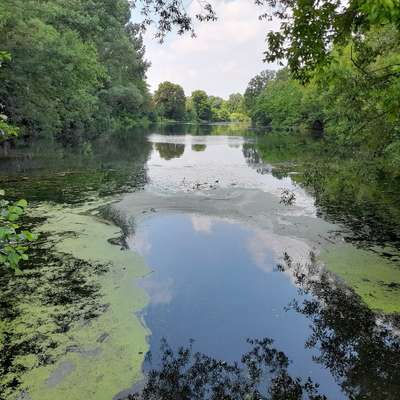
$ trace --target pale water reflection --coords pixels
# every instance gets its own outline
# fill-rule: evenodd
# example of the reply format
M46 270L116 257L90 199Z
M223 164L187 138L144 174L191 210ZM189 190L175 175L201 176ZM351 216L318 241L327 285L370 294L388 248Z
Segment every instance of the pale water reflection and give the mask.
M258 158L254 159L249 151L249 147L254 148L255 139L251 137L229 136L217 136L165 135L153 134L149 136L149 141L154 145L147 164L149 183L145 189L150 190L170 192L183 191L193 191L202 189L231 188L237 187L262 190L280 196L284 188L296 193L296 205L302 208L302 213L309 215L315 215L314 201L303 189L293 183L290 177L278 179L271 174L272 166L264 163ZM270 173L260 173L260 171L267 171Z

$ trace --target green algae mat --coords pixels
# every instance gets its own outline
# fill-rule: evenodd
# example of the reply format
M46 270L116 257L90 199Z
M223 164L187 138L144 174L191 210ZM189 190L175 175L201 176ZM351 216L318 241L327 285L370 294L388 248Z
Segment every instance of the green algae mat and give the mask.
M44 218L45 222L39 225L36 230L43 239L42 249L52 249L32 258L36 267L23 272L25 291L19 288L22 276L16 278L8 289L10 297L18 297L17 317L2 320L0 327L0 347L12 347L11 365L8 371L1 371L1 388L7 399L25 398L34 400L59 399L110 399L124 388L129 388L141 378L141 367L147 348L146 337L148 333L137 314L147 303L146 293L135 285L136 279L146 274L147 270L140 257L129 251L122 250L120 246L111 244L109 240L122 235L118 228L98 215L98 203L80 207L67 207L59 205L44 204L33 210L33 217ZM20 391L12 390L17 382ZM59 271L61 263L64 271Z
M355 291L371 309L387 313L400 313L400 268L394 262L389 259L384 258L381 254L369 250L359 249L350 244L340 244L326 247L320 254L320 258L326 265L328 269L336 274L343 279L348 286L352 287Z

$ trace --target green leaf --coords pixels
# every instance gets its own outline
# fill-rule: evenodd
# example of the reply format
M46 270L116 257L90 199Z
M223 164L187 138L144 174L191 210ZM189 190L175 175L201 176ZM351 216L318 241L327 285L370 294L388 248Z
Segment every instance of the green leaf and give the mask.
M10 215L9 213L8 220L12 222L13 222L17 220L18 220L19 216L18 214L11 213Z
M21 215L23 212L23 208L20 207L16 205L15 205L8 207L9 212L14 214Z
M21 273L21 272L18 266L21 260L27 261L29 257L26 253L28 250L26 243L36 239L37 235L27 230L20 231L20 226L13 222L20 218L28 204L26 200L22 199L12 204L4 199L0 199L0 263L1 265L14 270L16 274ZM4 196L4 190L0 190L0 196Z
M26 240L31 241L35 240L39 237L38 236L37 234L34 234L28 231L22 231L21 233L23 234Z
M22 199L20 200L15 203L18 207L25 208L28 206L28 202L24 199Z
M4 228L0 227L0 239L3 239L7 237L8 235L8 230L3 227Z

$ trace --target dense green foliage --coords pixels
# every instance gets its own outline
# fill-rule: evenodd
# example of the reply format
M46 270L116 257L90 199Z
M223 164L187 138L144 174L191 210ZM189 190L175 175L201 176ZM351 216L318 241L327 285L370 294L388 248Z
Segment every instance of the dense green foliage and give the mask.
M256 99L261 93L268 83L270 81L275 78L276 72L269 70L265 70L260 73L254 77L249 81L248 85L244 94L244 102L247 109L251 109L254 107Z
M157 114L162 118L166 118L172 120L180 120L184 119L185 115L185 111L186 99L185 94L183 89L180 85L174 84L170 82L162 82L159 86L153 97Z
M268 33L266 61L288 60L288 65L285 75L281 73L265 82L261 91L247 106L254 122L269 125L276 130L310 132L325 137L325 145L339 153L368 160L374 159L382 172L398 176L400 161L400 116L398 111L400 102L400 2L396 0L382 1L356 0L347 2L339 1L290 0L259 2L272 7L272 13L282 21L279 31ZM248 92L252 91L255 82L250 82Z
M199 90L197 90L192 93L191 98L191 102L193 106L193 109L199 121L210 121L212 116L212 113L211 106L208 100L208 97L205 91Z
M136 123L146 116L149 100L148 90L144 78L148 64L143 60L144 52L142 42L137 27L129 23L130 9L128 0L109 1L105 0L94 1L72 0L67 1L53 0L42 1L26 0L3 0L0 6L0 49L11 54L11 58L3 62L0 74L0 99L10 120L21 128L24 135L57 135L68 141L83 135L94 134L113 128L122 122Z
M227 106L227 102L222 98L217 96L209 96L208 100L210 104L211 108L211 117L212 121L216 122L220 122L229 121L231 116Z
M14 203L11 203L3 198L4 194L4 191L0 190L0 265L3 265L17 271L20 261L29 259L26 253L28 249L26 245L29 242L34 240L36 236L26 230L21 230L21 227L17 223L18 219L23 215L28 203L24 200L20 200Z
M344 155L361 158L366 160L375 159L383 172L398 176L400 168L400 115L398 111L400 104L400 33L397 27L391 24L379 27L372 27L362 38L356 38L345 45L336 45L330 53L330 62L314 71L308 82L302 85L292 77L288 70L278 73L276 77L268 82L265 87L257 97L249 111L255 123L271 126L274 130L295 131L300 134L312 134L325 137L325 145Z
M270 125L276 130L281 129L290 130L295 129L299 121L299 114L302 98L302 91L300 85L295 81L279 77L270 81L268 85L264 88L256 99L252 111L252 117L254 121L265 126Z
M18 129L8 123L8 117L5 115L1 113L1 111L4 107L4 106L1 102L0 105L0 144L4 143L5 142L11 138L13 138L17 137L18 133ZM11 58L9 54L5 52L0 52L0 67L2 67L3 63L6 61L10 61Z
M200 121L221 122L244 122L249 120L245 108L243 95L239 93L231 94L227 100L216 96L209 96L203 91L194 91L188 102L188 119Z
M272 15L281 20L280 30L269 32L267 36L267 49L265 53L265 60L269 62L287 60L290 69L295 77L305 81L312 77L316 68L322 67L330 63L332 56L331 50L333 46L344 46L353 40L362 41L364 36L371 28L389 24L400 27L400 0L351 0L347 1L339 0L258 0L257 3L268 7L268 11L262 17L268 17Z
M182 121L199 123L206 122L245 122L249 121L243 95L239 93L231 94L227 100L217 96L209 96L205 91L201 90L193 91L190 97L186 97L183 89L180 85L169 82L162 82L154 94L153 99L155 113L160 121Z
M35 235L26 230L22 230L20 226L16 223L23 213L28 204L25 199L12 203L4 199L5 191L0 188L0 266L5 266L17 271L20 261L28 259L26 243L35 239ZM18 137L18 129L9 124L5 115L0 114L0 145L12 138ZM2 66L2 62L11 60L9 54L5 52L0 52L0 67Z
M10 139L10 138L14 138L17 137L18 133L18 129L8 123L8 118L5 114L0 114L0 144Z

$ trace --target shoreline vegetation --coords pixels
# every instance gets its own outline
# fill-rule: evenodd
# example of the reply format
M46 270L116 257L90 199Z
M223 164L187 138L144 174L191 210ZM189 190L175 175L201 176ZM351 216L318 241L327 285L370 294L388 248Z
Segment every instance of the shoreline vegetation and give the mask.
M145 80L150 63L145 56L142 34L144 27L156 23L151 17L152 12L160 18L156 27L157 37L161 39L176 26L180 33L194 33L193 21L215 21L216 16L211 4L204 4L201 13L191 16L179 6L168 8L168 0L161 8L151 1L147 5L131 4L126 0L114 1L98 0L95 7L89 2L73 1L67 6L58 0L44 2L5 0L0 7L0 98L1 108L0 129L4 148L18 130L20 139L53 137L67 145L81 144L107 132L127 131L136 126L145 126L156 121L217 122L246 122L299 136L308 136L322 140L333 152L362 159L374 158L384 167L386 173L395 174L400 170L399 142L399 79L400 41L398 1L380 2L348 2L342 8L328 0L323 0L323 6L317 7L297 2L267 2L272 9L261 17L275 16L281 23L279 30L267 34L266 62L287 60L287 66L279 70L263 70L250 80L244 93L235 93L224 99L196 89L189 95L176 83L162 82L152 95ZM137 6L142 13L142 24L131 23L132 6ZM295 12L296 18L290 18L291 13L280 13L280 6ZM312 28L307 32L307 20Z
M326 16L343 40L333 40L330 47L322 50L320 41L311 46L304 65L295 62L305 49L300 46L297 54L294 48L280 49L281 43L272 41L273 34L268 35L269 47L265 56L276 60L287 51L288 66L277 71L264 70L250 80L244 93L235 93L224 99L196 89L188 96L177 83L162 82L152 95L148 88L145 75L150 63L145 58L141 26L130 22L131 9L127 0L118 0L111 5L104 0L99 0L96 9L82 1L72 2L70 8L66 8L57 0L40 3L30 0L24 5L19 1L6 0L0 8L1 25L0 56L1 147L6 151L19 133L20 140L34 140L40 137L52 137L66 145L82 145L107 132L129 133L136 127L146 127L152 123L189 122L200 123L243 122L296 137L320 140L335 156L376 161L383 173L397 178L400 165L399 113L399 82L400 36L396 6L366 6L358 10L363 16L359 34L351 35L352 23L346 32L340 32L342 14L333 7ZM288 38L306 43L313 38L300 29L310 10L304 5L298 11L298 17L286 26ZM173 28L174 10L161 16L171 25L159 26L161 36ZM326 28L321 9L315 9L313 24L323 32ZM181 32L191 31L192 20L188 19ZM206 7L203 12L211 17L212 11ZM348 4L349 9L358 5Z
M257 167L264 163L272 165L271 175L279 179L290 178L313 196L318 217L347 228L342 247L328 249L320 258L362 298L359 307L368 322L359 321L361 332L365 324L371 337L358 333L353 342L365 353L372 347L377 355L390 336L390 360L398 361L398 343L386 330L374 346L376 319L381 312L398 320L400 226L400 4L398 0L324 1L257 1L271 9L260 18L276 17L281 27L267 34L265 61L281 63L282 69L262 71L250 80L244 93L232 93L227 100L196 89L189 96L178 83L164 82L151 94L145 77L149 66L142 37L143 28L156 23L156 36L161 39L173 29L194 34L193 21L217 22L211 3L202 3L202 12L192 17L174 1L159 2L151 0L139 4L126 0L46 0L2 0L0 7L0 157L13 164L14 148L30 148L44 139L61 145L54 157L75 158L81 169L75 173L62 170L38 177L28 175L17 182L0 181L0 279L1 285L0 348L2 352L0 398L73 399L83 396L107 400L142 378L142 367L149 333L138 316L149 300L145 291L131 286L149 271L137 254L124 249L125 228L103 218L101 211L106 202L95 197L121 194L144 187L147 177L144 165L153 147L143 139L138 147L128 140L156 122L167 128L175 123L192 127L194 136L204 124L217 134L235 134L234 124L242 124L254 137L255 149L242 145L248 163ZM311 280L309 292L317 291L325 303L315 303L312 310L305 305L299 312L310 313L324 341L333 330L326 288ZM109 153L99 169L96 164L96 140ZM396 391L397 372L390 367L381 374ZM311 384L299 384L293 390L308 388L309 398L321 399ZM136 5L142 13L142 24L132 23L132 10ZM286 358L277 379L288 382ZM130 154L115 169L110 167L124 151ZM152 381L158 394L160 376L155 374ZM343 266L356 259L352 271ZM351 303L342 314L350 317ZM272 342L266 341L264 350L268 353ZM369 368L361 359L359 369ZM342 369L347 359L337 362ZM368 371L374 377L382 371ZM353 353L352 342L346 350ZM382 268L376 272L379 258ZM347 380L347 371L339 371Z

